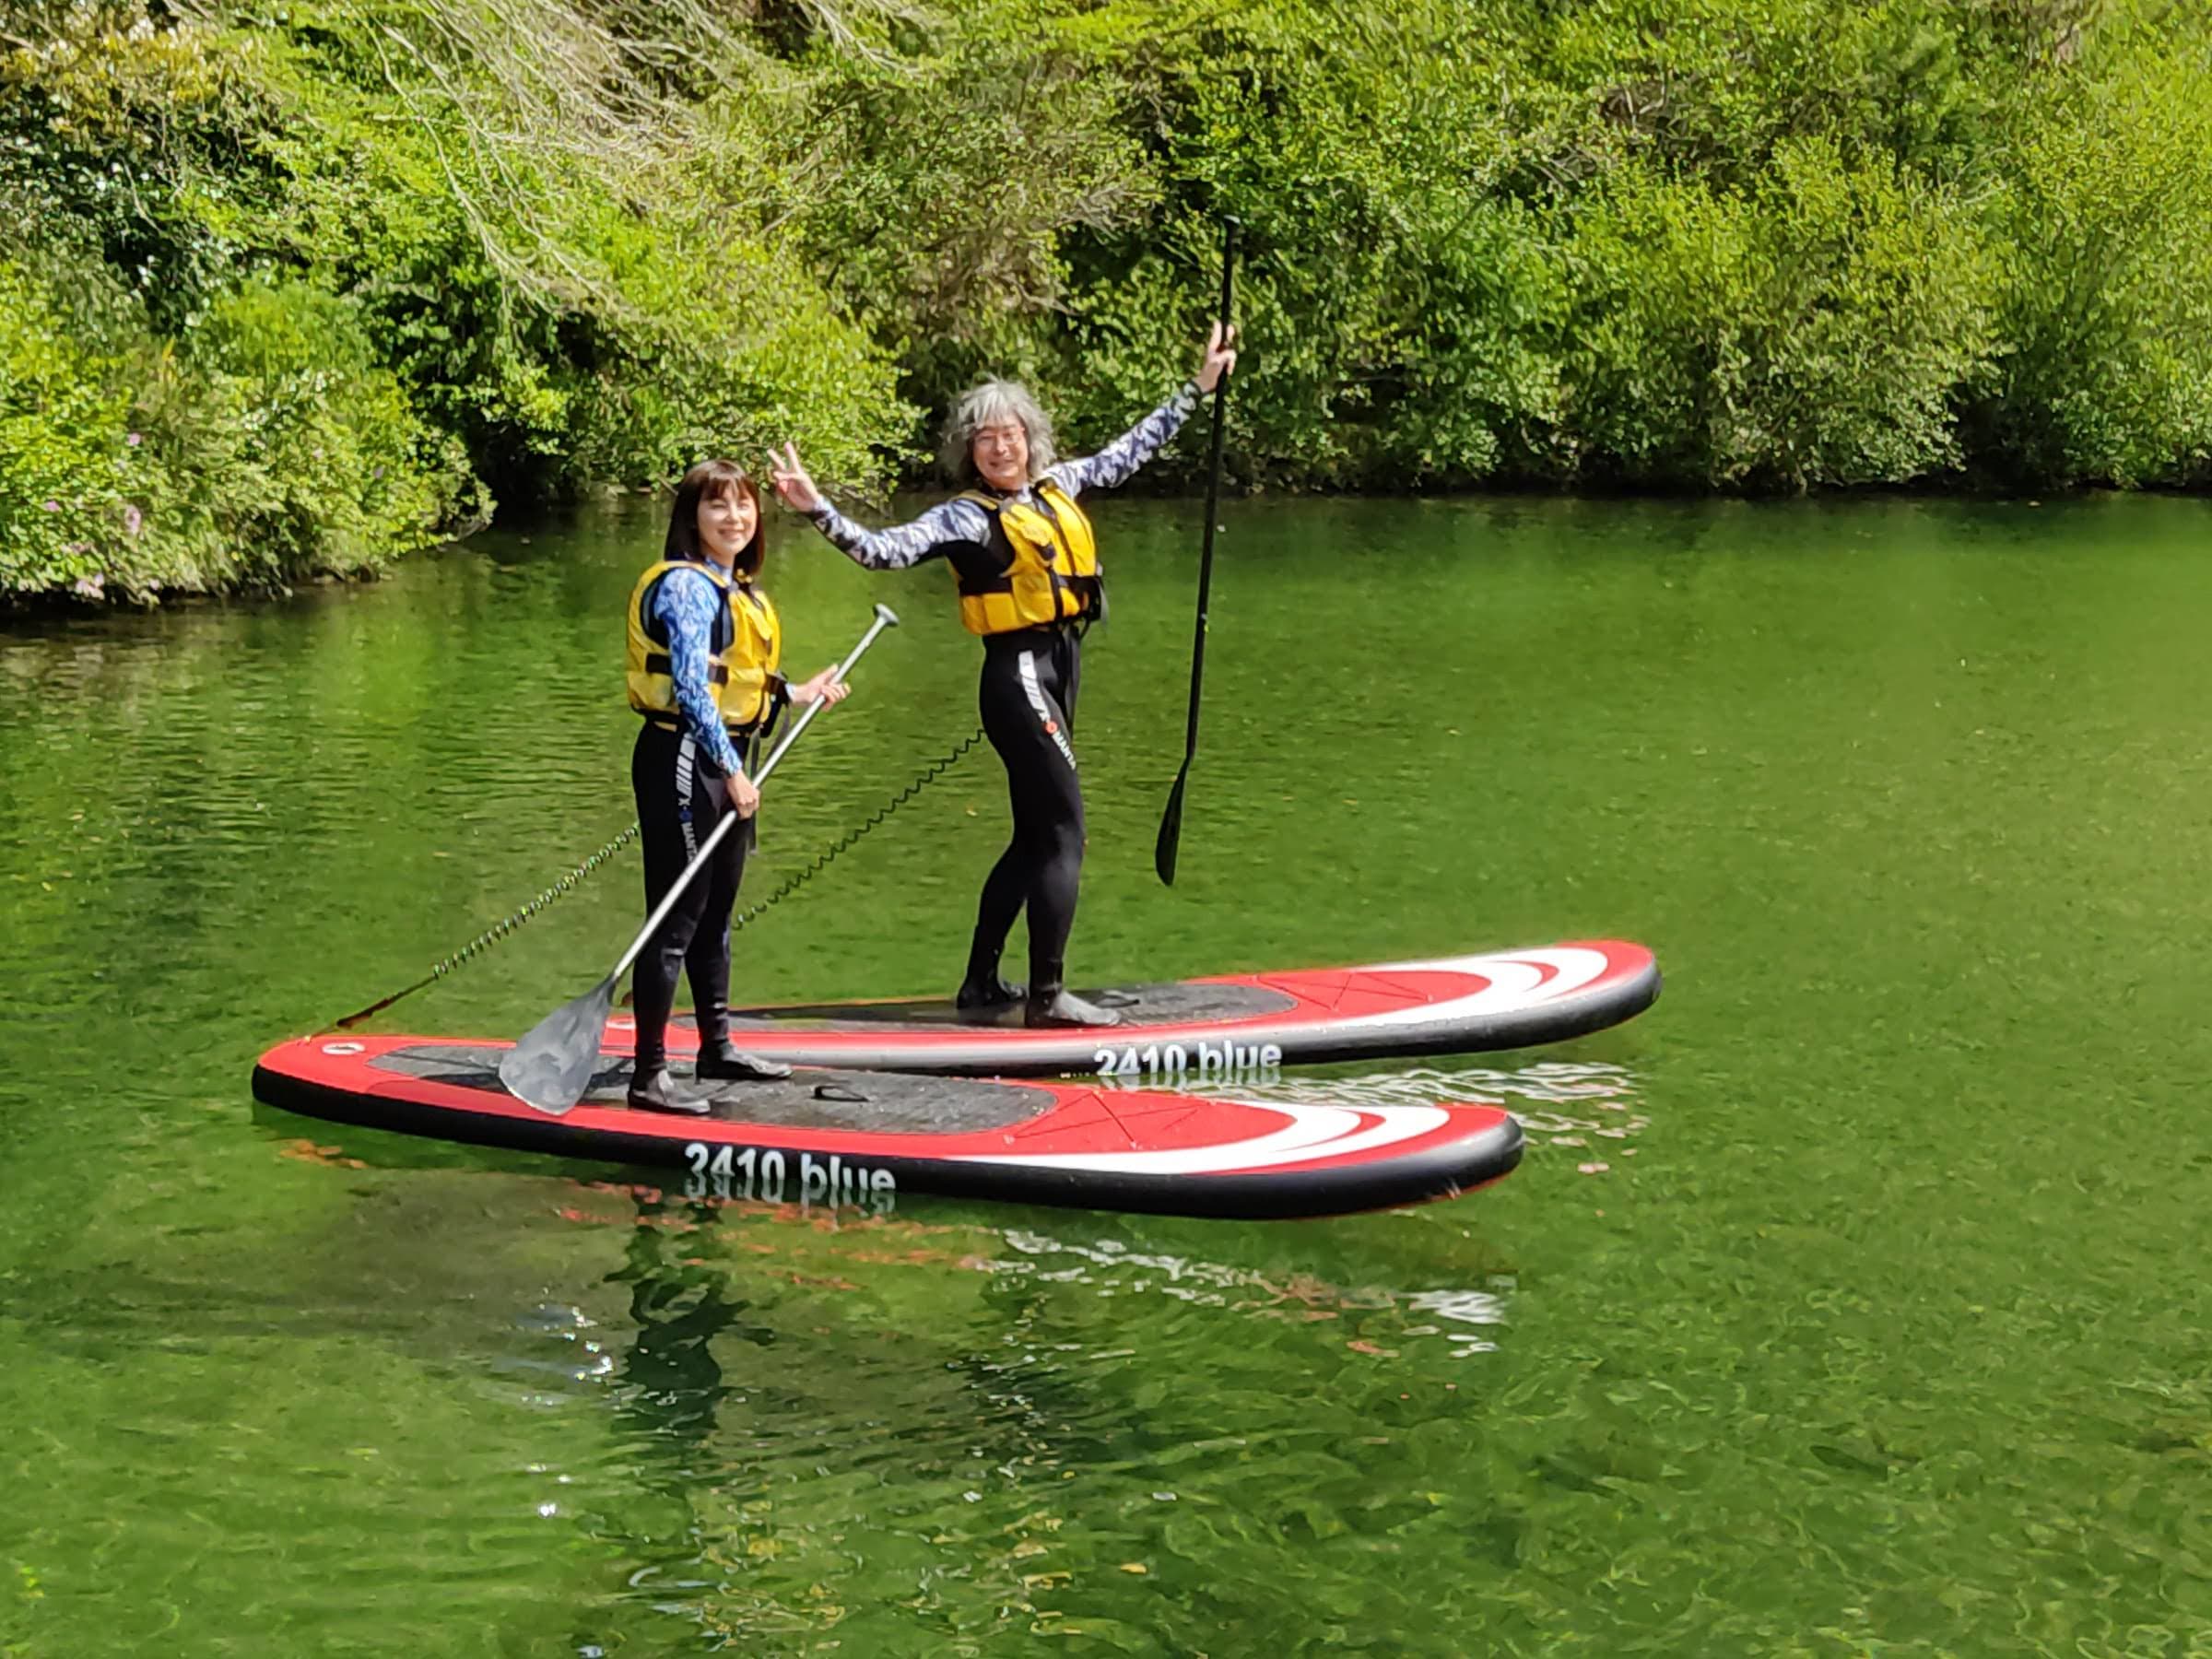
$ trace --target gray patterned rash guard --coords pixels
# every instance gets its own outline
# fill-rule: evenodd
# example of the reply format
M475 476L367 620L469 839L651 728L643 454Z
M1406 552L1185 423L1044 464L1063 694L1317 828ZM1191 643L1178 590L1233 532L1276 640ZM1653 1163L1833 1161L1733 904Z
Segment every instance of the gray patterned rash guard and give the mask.
M825 500L807 515L827 538L858 564L875 570L907 569L956 546L988 542L992 515L973 501L956 499L934 506L911 522L874 532L849 520ZM1194 382L1187 382L1168 401L1094 455L1053 463L1035 482L1052 481L1073 499L1088 489L1113 488L1125 481L1173 437L1198 404L1200 394ZM1007 499L1015 500L1033 500L1033 484Z

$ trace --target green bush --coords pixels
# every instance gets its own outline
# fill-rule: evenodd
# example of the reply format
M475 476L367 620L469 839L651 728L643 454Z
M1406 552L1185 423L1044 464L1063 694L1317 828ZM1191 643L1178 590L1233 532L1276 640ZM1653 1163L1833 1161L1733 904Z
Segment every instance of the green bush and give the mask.
M168 485L154 505L166 533L198 569L228 556L235 582L275 586L312 572L368 573L390 559L431 545L460 518L475 489L458 442L420 421L391 372L371 362L366 340L347 302L296 283L246 286L214 301L188 355L148 380L140 406Z
M375 366L343 302L298 286L247 286L215 300L184 352L155 336L135 300L96 268L58 267L44 276L13 261L0 265L0 583L8 591L147 596L167 590L279 586L322 572L360 574L436 540L460 512L470 477L457 443L418 420L390 372Z
M1989 469L2021 483L2203 484L2212 477L2212 111L2203 47L2176 51L2153 41L2112 80L2055 88L2050 104L2020 121L2012 149L2018 163L1996 210L2004 277L2000 311L2006 352L1973 380L1968 424L1979 457Z
M0 588L11 592L81 587L95 590L125 528L124 472L130 461L129 397L114 364L74 331L50 284L20 263L0 261Z
M1814 486L1909 479L1954 468L1963 457L1952 433L1953 390L1991 359L1993 277L1970 214L1954 200L1885 166L1849 169L1824 140L1786 144L1752 192L1718 194L1632 166L1615 173L1579 226L1570 252L1578 288L1565 379L1572 389L1562 419L1583 445L1583 467L1636 482L1799 490Z
M794 437L827 483L865 489L919 466L935 413L983 372L1030 379L1077 449L1112 436L1188 371L1214 295L1220 213L1247 223L1231 471L1257 486L1394 490L1491 483L1768 491L1918 480L2205 485L2212 467L2212 11L2148 0L1405 0L1385 6L1268 0L1226 10L1176 0L865 0L732 12L695 0L300 0L276 11L153 0L22 0L0 77L0 592L273 585L321 571L362 572L482 518L489 502L665 480L708 452L750 460ZM1204 453L1199 422L1149 477L1188 481Z

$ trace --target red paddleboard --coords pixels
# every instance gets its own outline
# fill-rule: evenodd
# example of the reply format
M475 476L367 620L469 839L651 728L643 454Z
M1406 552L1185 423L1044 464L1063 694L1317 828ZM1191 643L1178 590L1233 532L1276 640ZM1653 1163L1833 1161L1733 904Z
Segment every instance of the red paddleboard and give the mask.
M887 1208L899 1194L919 1194L1202 1217L1264 1218L1339 1214L1452 1196L1510 1173L1522 1157L1522 1129L1504 1110L1486 1104L1347 1106L1264 1104L1086 1083L985 1081L953 1077L802 1069L783 1082L724 1085L707 1118L631 1110L623 1104L629 1058L609 1051L586 1099L566 1116L547 1116L505 1092L496 1073L507 1041L326 1034L288 1041L265 1053L253 1077L253 1094L265 1104L320 1119L489 1146L681 1171L690 1195Z
M733 1016L733 1040L747 1052L794 1064L999 1077L1082 1074L1206 1083L1266 1073L1284 1064L1490 1051L1554 1042L1623 1022L1655 1001L1661 981L1653 953L1639 944L1586 940L1522 950L1359 967L1237 974L1078 994L1121 1013L1122 1026L1033 1030L1021 1027L1019 1006L993 1017L958 1011L947 1001L855 1002L739 1009ZM608 1026L606 1041L627 1050L634 1028L619 1014ZM695 1050L696 1035L682 1022L669 1033L672 1049Z

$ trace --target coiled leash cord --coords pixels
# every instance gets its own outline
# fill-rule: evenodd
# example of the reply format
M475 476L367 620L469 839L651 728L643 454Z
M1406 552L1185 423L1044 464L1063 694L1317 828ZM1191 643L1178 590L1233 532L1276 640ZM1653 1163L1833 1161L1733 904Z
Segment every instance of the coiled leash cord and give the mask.
M830 845L786 880L766 899L739 912L730 923L734 934L800 888L948 771L985 736L980 727L944 756L930 764L878 810Z
M635 822L539 894L433 965L424 976L406 987L335 1022L335 1029L347 1030L415 992L438 982L521 927L581 884L584 878L638 836L641 828Z
M434 964L422 977L405 987L334 1022L334 1030L349 1030L420 990L441 980L511 935L567 894L637 837L641 827L636 821L543 891ZM931 763L880 808L796 872L766 899L738 913L730 923L733 934L799 888L949 770L985 736L980 727L945 755Z

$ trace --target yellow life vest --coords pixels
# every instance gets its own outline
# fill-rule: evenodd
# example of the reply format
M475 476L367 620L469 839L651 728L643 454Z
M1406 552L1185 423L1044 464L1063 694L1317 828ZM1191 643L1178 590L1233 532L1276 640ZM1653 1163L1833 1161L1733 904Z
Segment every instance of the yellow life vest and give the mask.
M750 583L732 581L710 561L676 560L656 562L642 573L634 588L629 607L626 680L630 707L661 724L678 723L671 659L664 629L653 611L660 583L674 570L688 569L702 572L715 583L724 601L715 618L710 640L709 678L711 694L726 727L738 733L754 727L771 711L771 688L780 665L781 623L769 596Z
M1047 480L1034 487L1034 502L1001 499L980 491L964 492L959 499L972 501L990 513L996 528L993 547L1009 557L1003 571L993 578L955 572L962 623L978 636L1002 633L1094 616L1100 607L1100 583L1092 529L1087 515L1059 486Z

